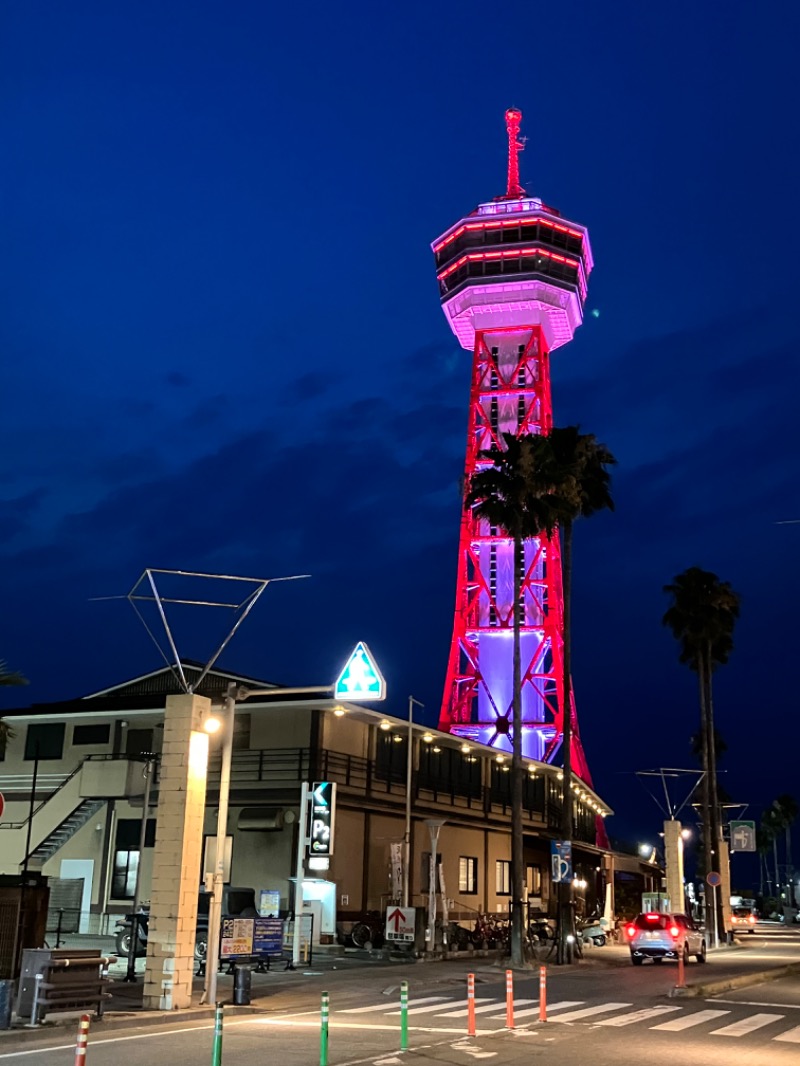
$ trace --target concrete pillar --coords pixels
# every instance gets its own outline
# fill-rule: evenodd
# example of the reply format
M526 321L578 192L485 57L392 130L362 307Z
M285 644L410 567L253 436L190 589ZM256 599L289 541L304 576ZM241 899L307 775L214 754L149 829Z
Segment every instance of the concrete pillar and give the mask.
M150 897L150 913L143 1001L144 1009L163 1010L182 1009L191 1005L195 936L200 878L208 751L208 736L202 726L212 707L208 698L191 695L167 697L164 724L164 733L159 775L159 800Z
M664 851L666 874L666 893L670 901L670 907L673 912L681 913L685 910L684 887L683 840L681 833L682 827L679 821L672 819L664 822Z

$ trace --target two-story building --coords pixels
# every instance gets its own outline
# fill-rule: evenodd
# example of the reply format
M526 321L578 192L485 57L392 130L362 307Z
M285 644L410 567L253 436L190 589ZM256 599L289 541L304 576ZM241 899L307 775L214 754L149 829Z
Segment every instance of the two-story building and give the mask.
M428 898L431 843L427 820L443 821L436 852L451 916L468 925L481 912L506 912L511 893L510 758L494 749L388 716L373 707L339 702L314 690L275 693L238 700L235 717L228 826L228 881L278 894L282 911L293 910L301 783L330 780L338 785L334 852L327 870L305 870L304 895L323 937L335 937L337 926L400 897L398 861L406 827L407 778L411 780L409 903L424 908ZM181 691L174 672L166 668L82 698L17 708L2 715L13 733L0 762L0 789L7 803L0 825L0 874L37 869L52 878L83 882L81 929L106 930L111 919L130 908L141 863L141 899L147 899L158 811L158 760L166 696ZM552 912L555 894L551 881L550 842L560 835L563 782L559 768L526 760L524 788L525 876L528 895ZM602 906L611 859L597 844L597 824L610 810L591 788L575 782L573 849L579 909ZM221 758L219 741L212 737L208 766L204 835L213 840L216 833ZM221 702L229 683L264 690L274 685L215 669L205 677L197 693ZM139 851L147 767L154 766L143 851ZM190 684L200 675L199 665L183 664ZM204 864L210 871L214 856L206 847Z

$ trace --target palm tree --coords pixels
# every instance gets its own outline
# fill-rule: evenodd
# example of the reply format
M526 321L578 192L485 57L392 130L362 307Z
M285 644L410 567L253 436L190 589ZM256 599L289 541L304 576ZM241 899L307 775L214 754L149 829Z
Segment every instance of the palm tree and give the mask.
M765 896L765 881L768 895L772 895L772 884L770 876L767 855L774 842L774 832L772 826L763 819L756 829L756 848L759 858L760 896Z
M556 512L561 514L563 603L562 702L563 737L562 741L563 767L562 839L571 842L573 829L572 750L573 722L571 684L571 605L573 533L575 519L588 517L604 509L613 510L614 505L610 490L610 466L616 464L616 459L605 445L598 442L593 434L581 434L578 426L552 429L549 439L554 467L553 492L557 499ZM574 914L571 904L571 883L561 889L557 958L559 962L571 961L571 945L576 942L574 934Z
M793 878L793 867L791 849L791 827L797 818L800 810L796 801L791 795L782 794L773 802L772 807L774 814L774 824L778 830L782 829L785 833L786 881L788 888L787 902L792 908L795 904Z
M503 436L504 447L493 446L478 456L485 464L473 474L463 504L475 517L503 530L513 539L514 551L513 673L511 814L512 820L511 860L513 901L512 906L511 959L513 965L522 965L524 961L523 942L524 852L522 816L523 779L522 748L521 652L520 643L523 610L521 591L525 541L543 534L554 535L560 515L557 500L552 497L547 477L552 465L548 439L540 435L524 434L518 437L507 432Z
M728 582L721 581L715 574L693 566L677 576L663 589L673 600L661 620L672 632L680 647L680 660L698 674L702 741L702 789L704 858L706 870L714 870L712 851L718 848L721 832L716 771L715 733L713 715L712 675L717 666L726 664L733 646L733 632L739 613L739 598ZM707 909L706 921L710 928L710 913ZM713 919L717 928L717 914Z
M20 673L8 670L5 660L0 660L0 686L18 686L27 684L28 680ZM0 717L0 755L4 754L8 740L13 737L13 733L9 725Z
M779 868L778 843L778 838L783 827L782 817L773 805L762 813L760 829L767 846L771 846L773 855L774 881L774 894L780 906L781 884Z

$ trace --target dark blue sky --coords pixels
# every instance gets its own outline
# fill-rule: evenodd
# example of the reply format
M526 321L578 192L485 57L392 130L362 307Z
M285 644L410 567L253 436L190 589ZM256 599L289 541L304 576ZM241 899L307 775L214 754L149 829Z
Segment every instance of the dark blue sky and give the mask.
M556 420L594 433L615 451L617 512L580 525L576 539L574 668L581 728L598 791L643 833L660 817L631 774L653 765L691 765L687 737L697 722L695 682L659 621L666 605L661 586L690 564L715 570L743 595L735 654L717 681L716 715L729 747L725 784L754 813L780 791L796 791L795 675L800 527L775 523L800 516L797 468L798 325L796 55L800 16L789 4L706 3L533 5L525 2L367 4L43 3L32 0L0 12L0 340L6 401L0 430L0 654L31 678L29 690L0 695L0 707L83 694L160 664L127 604L89 599L127 591L146 565L265 575L310 572L312 580L269 589L222 664L286 683L326 683L356 639L367 639L388 678L391 710L401 711L411 691L437 715L451 630L470 359L454 342L440 310L429 242L478 203L505 191L505 107L524 110L523 184L590 230L595 257L586 324L552 362ZM202 659L223 621L205 616L183 653Z

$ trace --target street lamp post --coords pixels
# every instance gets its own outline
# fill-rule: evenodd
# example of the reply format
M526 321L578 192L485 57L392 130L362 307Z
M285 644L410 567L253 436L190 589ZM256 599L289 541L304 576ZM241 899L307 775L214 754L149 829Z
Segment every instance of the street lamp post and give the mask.
M409 905L409 890L411 847L411 811L412 789L413 755L413 709L415 705L424 709L424 705L412 696L408 697L408 735L406 781L406 797L405 820L403 866L402 905L406 909Z
M212 894L209 907L209 922L206 961L206 974L204 999L212 1005L216 1004L223 888L224 884L226 843L233 739L233 733L237 687L232 681L228 686L225 698L222 729L221 769Z

